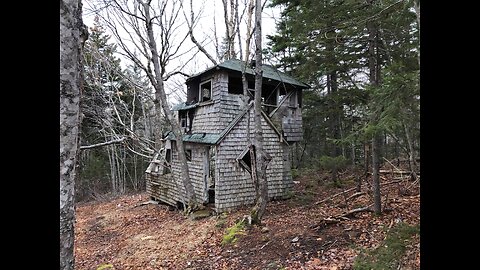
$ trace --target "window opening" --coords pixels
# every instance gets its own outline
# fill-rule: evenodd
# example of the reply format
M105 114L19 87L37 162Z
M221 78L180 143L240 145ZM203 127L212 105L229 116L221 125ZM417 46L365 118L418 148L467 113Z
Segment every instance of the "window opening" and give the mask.
M205 102L211 100L212 98L212 84L211 80L209 80L200 84L200 96L201 102Z

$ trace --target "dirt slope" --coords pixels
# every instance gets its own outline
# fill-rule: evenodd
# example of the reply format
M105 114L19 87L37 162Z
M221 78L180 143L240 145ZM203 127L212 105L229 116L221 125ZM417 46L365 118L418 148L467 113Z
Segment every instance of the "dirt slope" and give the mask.
M382 190L384 206L387 211L381 217L369 212L358 213L349 219L323 227L318 225L321 220L371 203L371 198L367 193L344 203L354 191L318 205L314 203L353 186L354 175L347 172L340 176L348 183L342 188L329 188L325 181L326 175L314 173L295 179L295 189L290 200L269 202L264 220L264 228L253 227L240 236L235 244L225 245L221 244L225 230L249 212L247 207L226 215L214 216L198 220L192 220L186 217L179 211L169 211L168 206L151 204L138 206L149 199L145 193L118 197L106 202L90 202L77 205L76 241L76 269L95 269L108 263L114 266L106 269L351 269L354 260L361 248L373 249L379 246L384 239L388 230L401 221L414 226L420 224L420 206L419 185L406 180L384 186ZM417 233L409 243L405 254L400 261L401 269L420 269L420 241ZM385 175L382 183L392 182L392 176Z

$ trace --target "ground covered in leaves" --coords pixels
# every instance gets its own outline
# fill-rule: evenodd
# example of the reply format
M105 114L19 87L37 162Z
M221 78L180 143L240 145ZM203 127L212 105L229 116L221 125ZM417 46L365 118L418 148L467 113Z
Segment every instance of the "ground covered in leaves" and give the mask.
M226 243L227 230L249 213L247 207L231 212L194 220L184 215L182 211L173 211L163 204L141 204L150 200L146 193L121 196L108 200L77 204L75 251L75 269L274 269L420 269L420 239L419 235L420 209L419 181L401 180L398 175L382 173L382 200L384 213L378 216L369 211L359 212L332 223L325 221L349 211L370 205L373 201L370 191L371 178L365 179L359 171L348 170L339 174L343 187L333 187L328 173L306 172L295 178L294 189L289 200L269 202L262 227L241 228L233 237L233 243ZM355 180L362 176L364 194L351 190L330 200L324 199L355 187ZM402 231L410 233L399 236Z

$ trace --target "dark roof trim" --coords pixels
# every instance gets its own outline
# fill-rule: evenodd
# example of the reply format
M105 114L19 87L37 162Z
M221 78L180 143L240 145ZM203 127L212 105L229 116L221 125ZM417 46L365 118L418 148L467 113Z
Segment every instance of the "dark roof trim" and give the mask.
M183 137L183 141L186 142L196 143L211 144L216 144L218 141L220 136L219 134L203 133L196 133L192 134L184 134ZM170 131L165 137L164 139L172 140L176 140L176 137L173 132Z
M187 105L186 101L181 103L177 104L174 106L172 108L173 111L177 111L186 110L197 107L198 105L198 103L190 104L192 105Z

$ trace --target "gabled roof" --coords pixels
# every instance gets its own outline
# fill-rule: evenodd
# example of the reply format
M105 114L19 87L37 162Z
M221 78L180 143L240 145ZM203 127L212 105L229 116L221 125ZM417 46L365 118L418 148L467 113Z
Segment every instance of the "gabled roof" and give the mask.
M287 74L279 71L271 65L262 64L263 76L265 78L272 79L281 82L286 83L304 88L309 88L310 86L302 82L301 82ZM187 82L215 69L222 69L231 70L235 71L242 72L245 66L245 62L237 59L232 59L223 62L205 70L205 71L196 74L192 76L186 80ZM254 75L255 71L247 65L245 72L247 74Z

